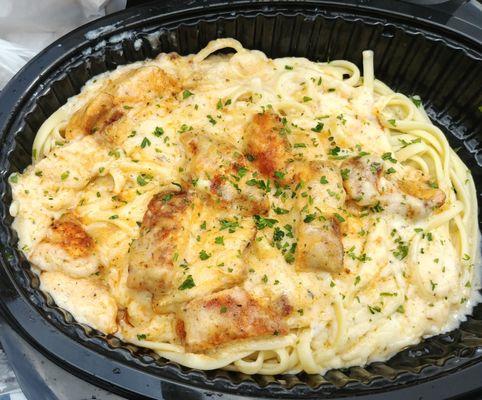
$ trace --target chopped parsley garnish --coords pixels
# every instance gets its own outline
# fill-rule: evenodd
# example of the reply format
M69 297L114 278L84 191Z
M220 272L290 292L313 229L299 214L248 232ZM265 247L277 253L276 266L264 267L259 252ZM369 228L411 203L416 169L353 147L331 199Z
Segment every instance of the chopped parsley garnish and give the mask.
M307 147L305 143L296 143L292 146L294 146L294 148L305 148Z
M61 180L63 181L67 179L69 177L70 173L69 171L66 171L62 173L61 176Z
M204 249L199 252L199 258L202 260L206 260L210 258L211 256L211 254L208 254Z
M348 155L344 154L345 155L341 154L340 153L341 150L339 146L335 146L328 151L328 156L329 154L330 158L339 160L344 159L348 157Z
M227 219L223 219L219 221L221 226L220 230L223 230L228 229L229 233L234 233L237 227L238 228L240 226L238 221L237 220L231 221Z
M220 313L225 313L227 312L227 308L226 306L222 306L220 309Z
M274 207L276 208L273 208L273 210L276 214L281 215L286 214L290 211L289 210L278 207Z
M183 99L186 99L193 95L193 93L186 89L186 90L183 91Z
M322 176L320 179L320 183L323 184L328 184L328 180L327 180L326 176Z
M146 174L141 174L137 176L137 182L140 186L144 186L148 184L153 178L153 176Z
M277 222L278 224L278 220L274 219L266 218L262 217L259 215L255 215L253 216L257 229L263 229L266 227L272 228Z
M313 128L310 129L314 132L318 132L317 133L321 132L324 126L324 124L320 122Z
M281 229L277 227L274 229L273 236L273 241L277 242L283 239L285 235L285 234L282 229Z
M146 137L144 137L141 143L140 147L143 148L148 147L146 146L151 146L151 144L150 140Z
M397 247L397 249L391 253L398 259L401 260L405 258L408 254L409 247L401 238L397 238L399 239L396 239Z
M346 168L345 169L341 169L341 175L343 180L347 180L349 178L350 170L351 169Z
M381 308L378 306L372 306L368 305L368 308L371 314L379 313L381 312Z
M137 338L139 341L144 340L146 340L147 336L146 334L137 334Z
M392 157L392 153L391 152L387 152L383 154L382 157L383 160L387 160L393 163L397 163L397 160Z
M249 180L245 183L249 186L256 186L260 189L265 190L263 191L270 192L271 190L271 188L269 178L266 182L262 180L258 180L253 178Z
M108 153L109 156L112 156L116 158L116 159L120 158L120 152L117 148L116 150L110 150Z
M399 141L402 145L402 149L412 144L419 143L421 143L422 139L420 137L415 139L414 139L409 142L403 139L398 139Z
M167 203L168 202L172 199L173 195L174 194L169 193L167 194L166 194L161 198L163 202Z
M405 311L404 307L402 306L404 305L401 305L397 307L396 312L400 313L404 313Z
M262 278L262 282L266 284L268 282L268 278L266 274L264 274Z
M182 124L179 130L178 129L178 133L180 133L181 134L192 130L194 128L191 126L189 126L185 124Z
M345 222L345 220L340 214L336 213L334 213L334 215L340 223L341 222Z
M309 214L305 217L303 221L306 223L309 223L316 219L316 215L314 212L313 214Z
M395 119L391 119L387 121L393 126L396 126L396 120Z
M418 108L422 105L422 100L417 96L414 96L410 97L410 98L414 105Z
M153 132L153 136L154 135L157 137L161 137L164 133L164 129L161 127L156 127Z
M386 170L386 174L392 174L396 172L396 170L392 167L391 167Z
M308 96L304 96L303 98L303 102L308 102L312 100L312 98Z
M10 182L13 183L18 183L18 175L19 174L15 173L11 175L9 179Z
M224 245L224 238L223 236L219 236L215 238L215 243L220 245Z
M207 118L212 125L216 125L217 121L210 115L207 115Z
M285 65L285 69L288 70L293 70L293 66L287 65Z
M180 290L184 290L193 288L195 285L192 275L188 275L186 279L184 281L178 288Z
M357 283L359 283L361 279L360 276L356 276L354 283L355 286L359 284Z
M219 111L220 110L223 108L223 104L221 99L219 99L216 105L216 107Z
M110 220L114 220L119 218L118 215L112 215L109 217Z

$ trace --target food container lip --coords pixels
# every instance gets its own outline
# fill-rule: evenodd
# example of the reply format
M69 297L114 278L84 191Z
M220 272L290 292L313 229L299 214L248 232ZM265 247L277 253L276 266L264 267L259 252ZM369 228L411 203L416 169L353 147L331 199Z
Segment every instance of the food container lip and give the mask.
M49 77L66 60L80 55L82 50L123 31L139 29L156 21L168 23L189 19L197 20L222 12L224 16L230 12L233 18L246 13L292 12L316 11L323 15L330 13L342 16L355 14L369 23L383 19L386 25L403 25L422 32L435 33L455 44L459 43L475 58L481 59L481 29L472 29L468 24L459 30L443 26L445 16L442 12L430 11L417 18L408 12L415 6L390 0L372 0L365 3L358 0L330 1L304 1L262 0L254 3L248 0L237 1L169 0L162 4L152 3L127 9L91 22L69 33L55 42L30 61L7 85L0 93L0 133L5 150L0 150L0 163L4 167L9 153L14 145L13 140L5 142L5 138L16 120L22 117L24 104L42 87L49 84ZM139 393L154 397L156 392L172 383L187 388L196 387L208 392L229 393L234 397L249 395L269 397L312 396L324 394L322 385L314 389L301 382L287 390L269 382L263 387L251 382L228 383L226 378L207 379L204 372L187 372L168 362L162 376L141 362L129 362L108 350L107 346L93 346L95 339L88 342L79 341L59 330L48 320L39 315L35 307L23 293L8 264L3 248L8 246L2 225L0 229L0 237L2 244L0 262L0 309L6 321L13 326L41 352L47 354L59 364L97 385L111 388L111 383L127 393ZM430 385L439 385L438 393L454 393L457 382L464 378L465 391L480 389L480 383L472 377L482 374L482 352L463 365L463 368L425 381L408 384L390 398L410 398L416 393L408 391L415 385L421 390L429 390ZM383 389L388 396L396 387L396 377L392 386ZM380 394L377 388L370 388L365 395ZM4 194L6 190L4 178L0 183L0 193ZM352 394L338 394L329 393L330 397L342 396L349 399ZM9 172L3 167L1 173L3 177ZM386 10L397 5L398 11ZM98 364L91 360L102 360ZM133 378L127 382L125 376Z

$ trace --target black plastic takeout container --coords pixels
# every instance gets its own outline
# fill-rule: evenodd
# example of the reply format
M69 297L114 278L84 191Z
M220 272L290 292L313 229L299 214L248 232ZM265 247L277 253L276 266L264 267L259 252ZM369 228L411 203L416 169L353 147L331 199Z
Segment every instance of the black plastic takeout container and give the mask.
M77 94L84 83L93 76L123 64L154 57L159 53L175 51L184 54L197 52L211 40L220 37L235 37L247 48L263 50L270 57L303 56L312 60L347 59L361 65L361 50L374 49L376 77L403 93L420 95L432 119L446 134L474 175L479 199L482 187L482 149L481 112L478 108L482 105L481 30L456 20L456 29L442 26L443 16L421 10L423 18L414 18L408 5L398 4L398 12L387 11L397 3L390 1L312 1L300 2L274 1L223 3L184 0L161 3L127 10L91 23L61 38L29 63L0 94L1 169L0 236L0 308L3 319L41 352L67 370L92 383L128 397L143 398L206 398L216 394L229 398L244 396L268 398L341 398L360 397L400 399L423 398L447 398L482 389L482 306L478 305L459 329L426 340L405 350L386 362L377 362L367 366L330 371L323 376L306 374L270 376L250 376L221 370L201 371L186 368L165 360L151 351L128 344L75 322L70 314L56 307L51 298L38 290L39 280L30 270L29 264L15 246L16 240L8 210L11 199L7 178L13 171L22 171L31 161L31 147L36 132L44 120L71 96Z

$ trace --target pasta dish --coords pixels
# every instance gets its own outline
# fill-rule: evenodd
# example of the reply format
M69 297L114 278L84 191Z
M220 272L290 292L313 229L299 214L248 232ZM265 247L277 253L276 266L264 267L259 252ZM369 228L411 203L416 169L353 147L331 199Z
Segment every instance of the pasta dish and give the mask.
M315 373L387 359L411 344L457 327L479 300L477 202L472 174L449 145L442 131L430 122L420 98L396 93L374 77L373 52L363 51L363 76L356 65L343 59L320 63L301 58L269 59L263 52L245 49L234 39L218 39L195 55L161 54L156 59L130 64L97 76L44 122L33 141L33 164L10 177L13 199L10 209L20 247L40 279L41 289L80 323L153 351L165 358L199 370L223 368L248 374Z

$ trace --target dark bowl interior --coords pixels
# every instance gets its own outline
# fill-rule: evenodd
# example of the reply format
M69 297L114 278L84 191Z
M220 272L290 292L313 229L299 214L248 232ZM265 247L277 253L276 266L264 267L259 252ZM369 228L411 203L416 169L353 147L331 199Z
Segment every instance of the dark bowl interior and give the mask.
M12 197L5 179L11 172L23 170L31 161L31 148L34 137L42 122L71 96L77 94L85 82L93 76L123 64L154 57L161 52L177 52L184 55L198 51L211 40L220 37L233 37L242 42L245 47L264 51L269 57L302 56L314 60L347 59L361 65L361 51L365 49L375 50L375 76L406 95L420 95L434 123L442 129L473 173L480 198L482 183L482 133L479 107L482 103L482 78L480 46L454 34L410 20L332 5L286 3L249 5L157 15L154 8L137 16L133 13L121 23L86 34L87 29L80 30L51 47L49 60L41 56L33 62L41 73L25 88L20 81L26 76L21 73L14 83L22 90L11 111L3 109L0 113L10 113L4 126L0 163L2 172L0 213L3 221L0 226L2 263L5 271L22 297L34 307L39 318L47 319L54 327L83 345L105 356L143 369L157 376L186 384L225 392L269 397L316 396L336 397L392 389L402 384L411 384L436 378L480 361L482 357L482 306L477 306L472 315L459 329L426 340L401 352L387 362L331 371L323 376L302 374L291 376L251 376L225 371L195 371L164 360L153 352L130 345L76 323L71 315L55 306L51 298L38 290L39 280L30 270L29 262L15 249L16 236L10 227L12 220L7 211Z

